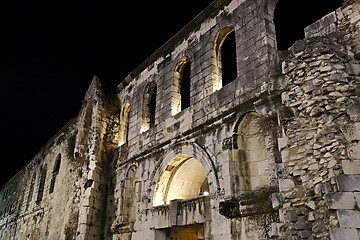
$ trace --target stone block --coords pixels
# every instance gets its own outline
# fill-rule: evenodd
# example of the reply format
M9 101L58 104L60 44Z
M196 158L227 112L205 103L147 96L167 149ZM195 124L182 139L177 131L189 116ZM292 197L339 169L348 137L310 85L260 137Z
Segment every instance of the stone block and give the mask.
M343 174L337 176L336 179L339 191L350 192L356 191L360 191L360 175L347 175Z
M360 160L360 143L358 142L354 142L356 143L351 143L348 149L348 155L350 159L355 160Z
M360 123L353 123L355 124L343 125L340 128L344 135L347 141L350 142L354 140L360 140ZM359 64L356 65L358 65L360 66ZM360 72L360 69L359 70Z
M294 180L288 179L279 179L279 188L280 192L283 192L291 190L295 185L293 181Z
M360 211L356 210L338 210L337 212L338 218L340 225L340 227L353 228L360 228Z
M324 196L327 206L331 209L354 209L356 205L356 204L353 192L336 192L334 193L328 193Z
M330 239L333 240L359 240L359 237L357 233L357 230L353 228L331 228L330 231Z
M356 202L358 208L360 208L360 192L354 192L354 194Z
M347 160L343 160L342 162L343 170L345 174L360 174L360 160L352 160L354 161Z

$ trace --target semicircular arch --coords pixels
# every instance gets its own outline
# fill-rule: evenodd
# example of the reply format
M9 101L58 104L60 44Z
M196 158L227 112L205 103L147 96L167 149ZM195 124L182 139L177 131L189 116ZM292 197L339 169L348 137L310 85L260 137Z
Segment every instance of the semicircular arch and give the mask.
M150 177L152 183L150 187L151 191L151 199L154 201L156 197L161 198L163 197L156 196L158 184L159 181L163 181L162 187L164 192L167 192L162 194L167 194L170 188L169 184L174 176L175 174L167 176L162 176L165 171L174 168L179 168L187 165L187 169L191 169L192 166L199 171L200 175L202 175L201 171L204 171L210 193L214 193L218 192L220 188L219 181L217 174L215 170L215 166L210 156L205 149L201 148L198 144L194 143L181 143L172 147L165 156L162 161L160 161L153 172ZM184 173L186 167L181 169ZM181 171L177 171L178 175Z

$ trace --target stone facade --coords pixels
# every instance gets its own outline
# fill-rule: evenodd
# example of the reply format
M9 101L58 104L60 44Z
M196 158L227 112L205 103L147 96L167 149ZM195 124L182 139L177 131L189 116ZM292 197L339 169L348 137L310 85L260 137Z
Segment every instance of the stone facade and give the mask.
M103 91L99 79L95 76L86 94L78 116L72 120L51 139L28 164L1 189L0 216L0 239L59 239L168 240L207 240L305 239L360 240L360 62L360 4L356 1L350 1L305 28L305 38L297 41L288 50L278 51L274 20L277 0L216 0L119 84L115 96ZM237 64L231 70L228 58ZM225 47L233 47L225 57Z

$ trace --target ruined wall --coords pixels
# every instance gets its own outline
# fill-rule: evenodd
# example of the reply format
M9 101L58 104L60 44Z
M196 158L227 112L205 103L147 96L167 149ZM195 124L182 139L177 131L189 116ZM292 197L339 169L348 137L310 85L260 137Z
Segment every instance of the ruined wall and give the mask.
M0 239L76 239L151 240L184 239L188 240L299 239L359 240L359 198L359 140L360 136L359 81L360 68L359 59L359 3L347 1L343 7L325 16L305 29L305 39L297 41L288 50L278 52L274 21L277 0L216 0L136 69L118 85L115 97L102 91L99 81L95 76L86 94L79 115L71 121L1 190ZM230 46L235 68L229 70L223 50L224 46ZM227 41L233 37L234 45Z
M203 233L199 239L243 239L278 238L290 239L307 238L341 238L358 239L357 227L352 222L358 221L357 170L356 156L345 158L346 152L355 153L358 132L357 125L357 86L358 64L355 58L358 41L358 5L340 8L305 29L305 40L296 42L290 50L274 55L276 47L273 18L276 1L261 2L251 1L237 2L233 1L224 3L199 25L182 38L174 42L175 47L165 51L146 67L132 74L120 84L118 96L121 103L127 104L128 124L126 132L127 141L120 142L119 153L113 164L115 173L112 179L114 197L108 205L109 218L107 225L110 230L109 235L113 239L165 239L173 234L174 229L198 231L194 223L200 223ZM221 76L221 68L218 64L217 51L221 36L227 36L232 29L236 32L237 77L224 86L217 81ZM181 111L177 110L181 77L181 66L184 62L191 65L190 107ZM184 190L189 182L195 187L199 183L192 175L191 169L196 169L198 176L205 174L209 187L209 195L192 195ZM156 95L155 122L150 126L150 110L146 109L154 91ZM341 176L342 165L355 172ZM197 162L204 168L199 168L194 164L188 167L187 162ZM135 202L128 202L127 195L134 196ZM182 175L183 167L187 172L187 176ZM277 72L277 63L281 68L281 73ZM127 212L126 205L134 210ZM128 175L135 168L136 174Z
M106 167L104 163L107 157L104 148L108 147L106 151L111 153L111 138L107 140L105 132L110 132L114 125L108 123L116 123L116 121L103 112L105 108L103 103L98 80L94 78L84 99L84 103L79 115L64 126L14 178L5 185L3 193L16 183L16 190L11 190L11 194L7 196L2 195L0 225L0 239L68 239L99 239L103 228L103 215L106 191ZM106 112L110 112L108 107Z
M283 176L279 181L280 200L275 201L280 210L281 221L285 223L282 230L286 239L309 238L317 239L324 237L334 239L359 239L359 185L359 116L359 79L360 67L358 55L359 45L359 5L351 5L327 16L306 29L307 38L294 44L285 59L281 62L286 90L282 93L283 113L281 124L283 129L280 147L285 169Z

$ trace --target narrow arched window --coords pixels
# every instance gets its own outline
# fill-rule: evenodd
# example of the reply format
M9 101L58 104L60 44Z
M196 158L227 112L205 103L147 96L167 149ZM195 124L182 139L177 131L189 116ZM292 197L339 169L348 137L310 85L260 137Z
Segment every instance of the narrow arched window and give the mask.
M120 132L119 141L119 145L121 145L127 142L128 137L129 121L130 102L131 101L126 101L123 106L120 115Z
M191 82L190 80L191 68L190 64L189 59L186 55L180 59L180 60L175 68L173 80L172 91L172 115L174 115L189 107L190 105L190 88Z
M52 176L51 180L50 185L49 193L52 193L54 190L56 178L59 172L61 163L61 154L59 153L55 161L54 167L53 169Z
M36 181L36 173L34 173L29 183L29 188L27 200L26 205L26 210L27 210L30 204L30 203L32 200L34 190L34 186Z
M149 83L148 83L145 89L143 100L142 121L142 126L141 130L142 132L146 131L155 125L156 104L157 88L155 82L151 82Z
M237 70L236 47L236 43L234 27L232 26L226 26L221 29L218 33L215 39L214 44L213 67L212 77L213 91L221 89L222 87L236 79L237 75Z
M47 167L45 164L45 166L41 168L40 173L40 177L38 189L36 201L37 205L38 204L42 201L44 189L46 177L47 171Z
M156 106L156 97L157 89L156 84L151 94L150 101L150 107L149 105L150 113L150 119L149 124L150 122L150 127L153 127L155 123Z

